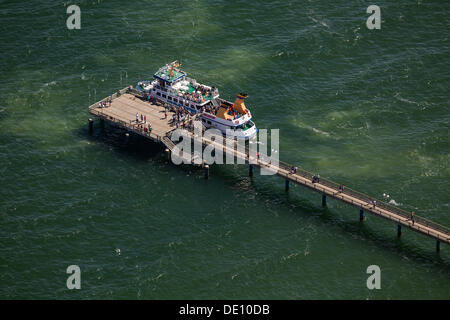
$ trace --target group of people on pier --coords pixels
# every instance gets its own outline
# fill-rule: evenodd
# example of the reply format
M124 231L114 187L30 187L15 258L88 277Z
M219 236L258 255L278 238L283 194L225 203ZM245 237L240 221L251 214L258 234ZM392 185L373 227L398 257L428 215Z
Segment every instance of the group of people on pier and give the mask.
M110 99L102 101L100 101L99 106L99 108L105 108L109 106L111 106L112 102L112 101L111 97Z
M140 114L139 116L139 113L136 113L136 123L137 123L139 128L143 129L145 133L146 132L151 133L152 129L152 127L150 123L147 123L147 120L146 115Z
M177 108L176 107L175 112L172 117L172 124L175 124L177 128L182 127L184 128L187 122L189 121L190 117L190 113L184 109ZM167 118L167 112L165 109L165 118Z
M312 179L312 183L316 183L320 182L320 176L321 175L317 174L313 176Z

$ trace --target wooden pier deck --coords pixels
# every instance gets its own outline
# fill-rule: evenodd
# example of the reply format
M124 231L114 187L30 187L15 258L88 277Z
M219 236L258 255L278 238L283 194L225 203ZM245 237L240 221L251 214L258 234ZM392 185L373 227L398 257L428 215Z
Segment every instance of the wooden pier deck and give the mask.
M167 109L167 119L164 115L165 108L161 105L142 100L134 94L123 92L119 96L114 95L111 104L108 103L108 99L101 100L106 102L106 107L100 107L100 102L96 103L89 108L90 112L102 119L123 127L136 133L147 137L155 141L160 142L162 138L168 134L177 127L171 123L173 112ZM152 128L151 132L146 132L145 128L150 124ZM141 121L140 116L146 115L146 121ZM136 121L136 114L139 114L139 122Z
M409 213L397 207L346 187L343 191L339 190L339 184L323 178L318 182L312 182L313 174L299 168L294 174L291 169L293 165L280 161L277 167L259 159L251 159L247 148L244 153L238 151L234 148L229 148L226 143L220 144L204 137L196 137L192 131L187 131L192 139L200 139L202 146L213 145L218 148L222 148L224 155L229 154L241 159L250 166L251 172L253 172L253 167L263 167L274 170L277 175L285 179L287 191L289 187L289 182L301 185L322 194L322 204L326 206L326 198L330 197L356 207L360 210L360 219L363 220L365 211L391 221L397 224L397 235L401 236L401 228L404 227L436 239L436 250L440 251L440 242L450 244L450 228L433 222L415 214L413 222ZM170 140L170 135L177 127L171 123L173 112L169 111L166 119L164 115L164 106L143 100L136 92L128 92L124 89L112 96L112 103L106 107L99 107L100 101L89 107L90 113L117 126L124 128L162 144L171 151L175 148L175 144ZM144 130L145 124L140 121L136 122L136 113L146 115L147 123L151 124L153 130L149 133ZM185 160L191 160L193 155L189 155ZM372 205L375 199L377 205ZM108 101L108 97L101 101Z

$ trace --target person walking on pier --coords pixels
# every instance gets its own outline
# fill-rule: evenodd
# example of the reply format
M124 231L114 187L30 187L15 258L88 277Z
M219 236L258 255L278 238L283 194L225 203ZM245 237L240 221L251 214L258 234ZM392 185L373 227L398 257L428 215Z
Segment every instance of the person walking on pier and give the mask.
M414 211L411 211L410 220L411 218L412 224L413 225L414 225L414 221L415 223L414 218Z
M140 122L139 121L139 116L137 112L136 114L136 123Z
M339 192L341 192L341 194L344 190L344 186L342 183L339 187Z

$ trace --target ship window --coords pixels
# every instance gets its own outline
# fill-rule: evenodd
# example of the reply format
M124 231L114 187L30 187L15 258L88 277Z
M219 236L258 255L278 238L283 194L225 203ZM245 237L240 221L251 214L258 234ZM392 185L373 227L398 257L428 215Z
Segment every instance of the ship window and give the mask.
M178 103L178 100L174 98L173 101L176 103Z
M164 94L161 96L164 98L166 98L166 95Z
M207 123L211 125L211 121L207 121Z
M169 95L168 100L172 100L172 96L171 98Z
M156 93L158 94L156 95L161 96L161 93L159 92Z
M206 122L206 120L204 119L201 120L204 122Z

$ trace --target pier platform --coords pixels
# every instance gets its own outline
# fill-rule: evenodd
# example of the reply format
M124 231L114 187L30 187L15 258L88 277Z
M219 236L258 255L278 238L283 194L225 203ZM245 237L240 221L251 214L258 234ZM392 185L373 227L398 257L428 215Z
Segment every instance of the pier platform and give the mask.
M145 100L138 94L125 88L118 93L95 103L89 107L89 112L103 120L148 138L156 142L161 142L163 137L169 136L170 132L176 129L176 124L171 122L174 113L170 108L166 108L159 103L151 102ZM141 120L141 115L145 116L146 120ZM138 115L138 121L136 121L136 115ZM165 118L165 110L167 114ZM148 130L150 125L151 130Z

